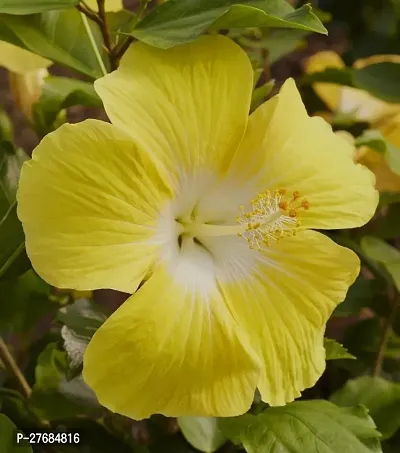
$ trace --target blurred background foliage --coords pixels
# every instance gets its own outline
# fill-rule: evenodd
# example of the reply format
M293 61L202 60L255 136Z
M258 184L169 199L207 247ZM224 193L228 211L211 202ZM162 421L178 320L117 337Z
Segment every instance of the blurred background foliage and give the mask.
M400 208L400 0L312 0L313 14L304 1L266 0L255 1L187 0L152 1L108 0L103 11L94 0L80 3L76 0L0 0L0 453L32 452L32 446L15 445L15 431L79 432L80 444L45 444L33 446L33 452L134 452L147 453L232 452L236 451L284 453L342 452L359 453L376 452L394 453L400 451ZM315 387L306 391L300 401L281 408L269 408L256 396L250 413L233 420L187 417L172 420L161 416L138 422L114 414L102 407L81 378L82 354L93 333L129 295L106 290L83 293L50 287L34 272L26 255L22 228L16 214L16 193L21 166L41 138L66 121L75 122L91 117L107 120L93 86L93 80L116 67L121 56L131 42L138 39L160 47L170 47L195 38L204 32L226 33L247 51L254 65L255 81L252 110L278 91L285 78L295 77L310 115L321 115L354 146L354 160L369 167L376 175L381 198L375 217L363 228L326 233L338 243L354 250L362 260L362 271L328 324L326 345L328 361L326 371ZM261 7L256 12L247 8L250 4ZM299 9L294 17L288 4ZM260 4L269 6L264 12Z

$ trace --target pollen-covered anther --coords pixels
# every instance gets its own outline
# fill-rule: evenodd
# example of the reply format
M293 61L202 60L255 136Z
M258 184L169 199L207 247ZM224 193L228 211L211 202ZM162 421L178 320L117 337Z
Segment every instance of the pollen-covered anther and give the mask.
M259 194L250 202L251 208L251 212L246 212L244 206L240 206L241 215L237 217L238 223L244 226L244 231L238 235L247 240L251 249L257 248L259 251L263 247L270 246L271 241L278 241L286 237L295 235L300 223L298 216L300 210L310 210L310 203L297 191L290 193L285 189L279 189L274 191L266 191Z

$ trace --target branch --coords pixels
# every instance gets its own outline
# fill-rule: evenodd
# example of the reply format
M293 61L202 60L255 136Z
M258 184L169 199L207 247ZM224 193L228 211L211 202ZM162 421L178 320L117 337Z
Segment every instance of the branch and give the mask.
M97 0L99 13L98 16L101 22L100 27L105 47L109 57L110 64L111 70L116 70L117 66L113 53L113 50L107 21L107 17L105 9L105 0Z
M22 372L16 362L4 340L0 336L0 358L4 364L10 375L13 375L18 383L24 395L28 398L30 397L32 391Z
M391 311L388 316L384 321L382 328L382 333L375 362L372 371L372 376L376 377L380 375L382 370L382 367L392 325L395 319L400 302L400 295L396 293L394 289L392 291L393 293L391 298L392 302L392 306Z

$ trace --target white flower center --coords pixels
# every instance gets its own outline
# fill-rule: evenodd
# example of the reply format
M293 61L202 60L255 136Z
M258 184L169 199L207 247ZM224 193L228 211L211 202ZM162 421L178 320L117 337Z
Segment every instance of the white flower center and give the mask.
M285 236L294 235L299 224L297 214L300 209L308 210L310 204L296 192L287 195L285 190L267 191L258 194L255 199L250 200L258 190L255 183L240 184L231 178L222 181L209 174L198 177L188 178L182 182L178 195L162 212L159 225L159 239L162 245L160 260L166 263L174 279L185 287L207 292L215 289L216 281L227 282L251 278L258 261L262 259L262 255L254 252L269 245L271 241L278 241Z

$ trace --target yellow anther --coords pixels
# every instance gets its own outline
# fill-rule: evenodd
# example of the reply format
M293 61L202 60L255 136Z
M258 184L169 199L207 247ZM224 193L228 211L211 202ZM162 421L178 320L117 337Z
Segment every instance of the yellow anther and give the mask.
M288 194L287 190L282 188L272 191L266 190L258 194L251 202L251 212L244 212L243 206L240 207L241 214L238 218L238 222L243 226L244 231L239 236L243 237L248 242L251 249L256 249L261 250L262 246L271 246L273 241L281 240L282 238L295 236L297 227L301 224L298 218L298 212L302 209L306 210L310 209L310 204L306 199L302 198L298 190Z

